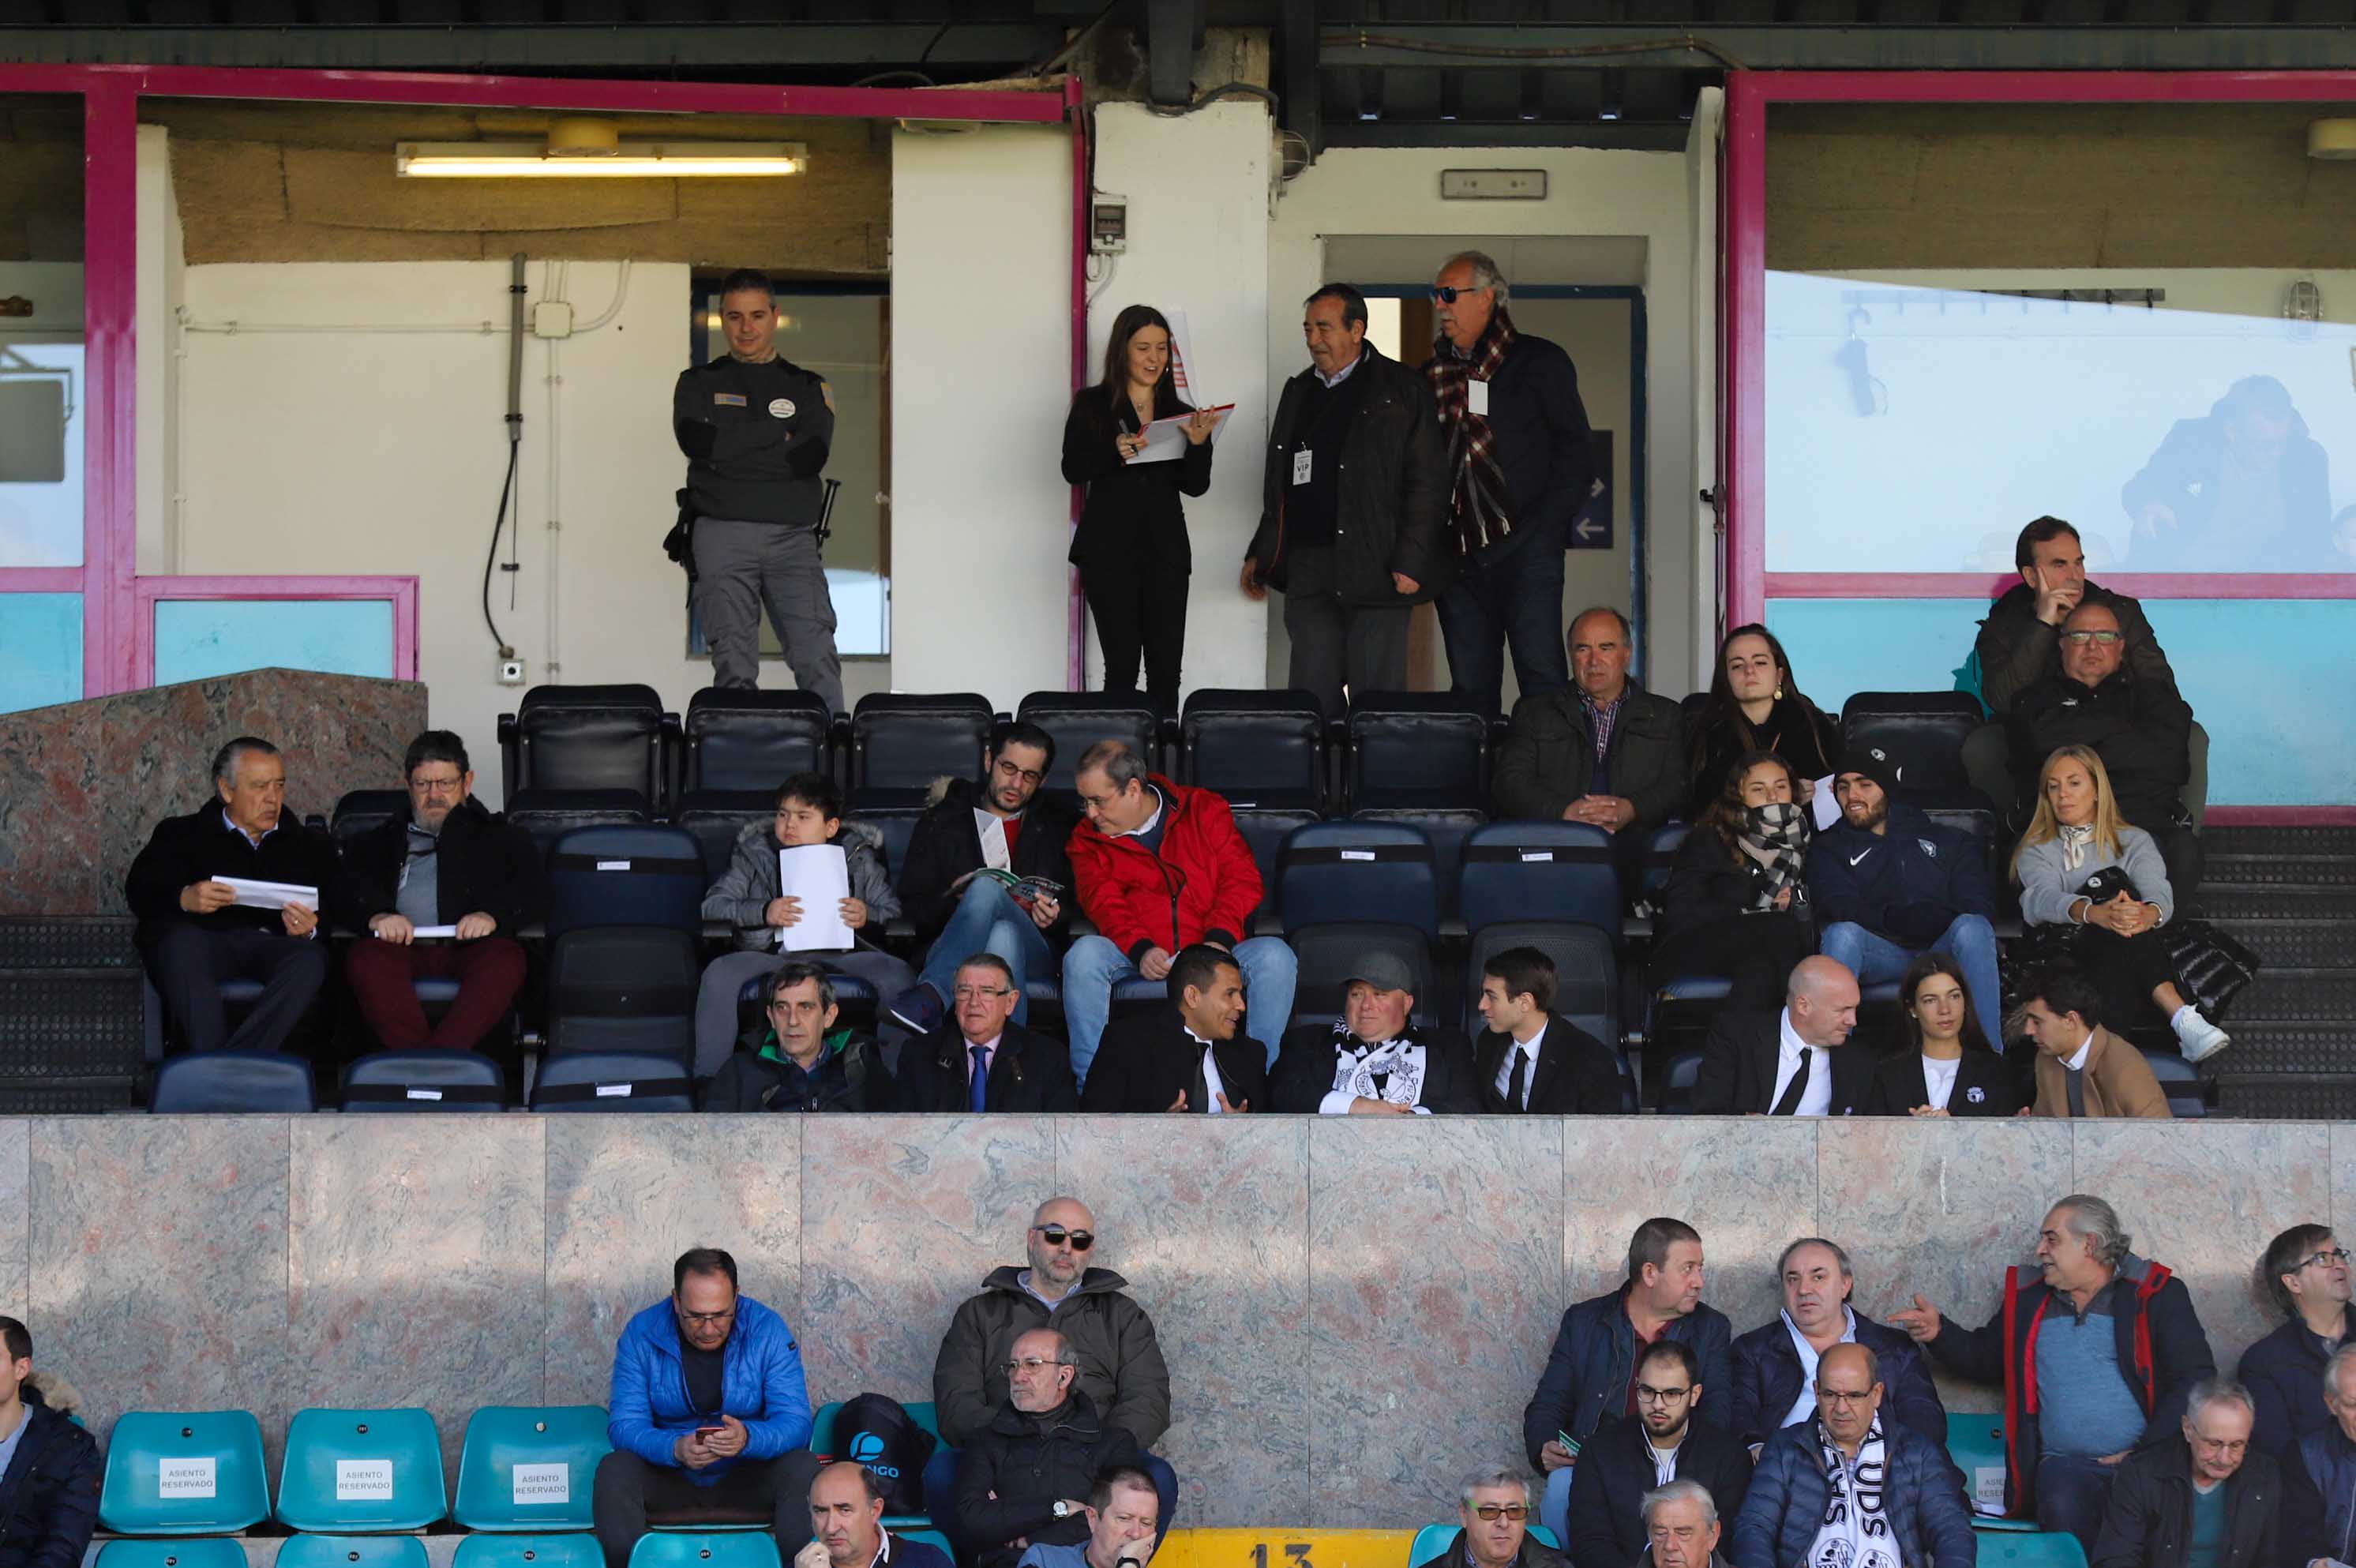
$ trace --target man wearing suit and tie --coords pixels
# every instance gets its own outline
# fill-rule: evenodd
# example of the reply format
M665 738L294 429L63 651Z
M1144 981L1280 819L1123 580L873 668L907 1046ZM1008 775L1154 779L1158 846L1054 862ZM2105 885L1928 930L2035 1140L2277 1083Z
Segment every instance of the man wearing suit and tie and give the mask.
M1485 961L1478 1009L1489 1026L1475 1042L1475 1081L1484 1112L1551 1115L1618 1113L1622 1108L1618 1062L1609 1047L1551 1011L1557 995L1557 972L1553 961L1537 949L1524 946L1501 950Z
M905 1112L1072 1112L1077 1108L1077 1094L1067 1054L1060 1044L1032 1033L1011 1020L1017 993L1007 961L985 950L969 956L955 973L951 1016L935 1032L908 1041L901 1049L895 1109Z
M1150 1013L1119 1020L1107 1028L1083 1089L1078 1108L1084 1112L1240 1113L1266 1106L1266 1047L1241 1032L1246 1007L1242 973L1233 954L1206 943L1183 949L1173 961L1168 978L1171 1004Z
M1784 1007L1776 1015L1721 1013L1710 1026L1692 1107L1698 1113L1817 1116L1858 1114L1865 1109L1872 1083L1874 1064L1869 1053L1846 1045L1855 1026L1860 990L1852 973L1835 960L1815 955L1795 965L1789 979Z

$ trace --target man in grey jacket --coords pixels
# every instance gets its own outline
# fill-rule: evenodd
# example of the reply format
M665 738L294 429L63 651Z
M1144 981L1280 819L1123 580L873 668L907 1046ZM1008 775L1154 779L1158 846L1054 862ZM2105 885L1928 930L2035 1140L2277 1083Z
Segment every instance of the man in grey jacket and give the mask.
M784 934L807 916L797 898L781 896L780 850L833 843L844 852L850 894L840 905L841 919L858 936L899 915L900 906L883 863L880 834L866 823L843 822L840 788L825 775L807 771L790 776L780 785L774 822L747 824L736 838L730 865L704 897L701 917L732 924L737 950L713 961L703 972L696 1012L696 1077L708 1077L724 1064L737 1038L737 1000L744 986L798 957L864 982L885 1000L914 985L914 972L905 960L873 948L787 950Z

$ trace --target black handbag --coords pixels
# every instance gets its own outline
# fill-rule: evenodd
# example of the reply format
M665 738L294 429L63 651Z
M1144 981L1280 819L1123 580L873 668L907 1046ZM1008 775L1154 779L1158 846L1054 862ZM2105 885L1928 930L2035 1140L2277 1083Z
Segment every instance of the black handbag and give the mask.
M2170 922L2160 929L2180 988L2211 1023L2220 1020L2233 1001L2254 979L2263 961L2249 947L2201 919L2194 918Z

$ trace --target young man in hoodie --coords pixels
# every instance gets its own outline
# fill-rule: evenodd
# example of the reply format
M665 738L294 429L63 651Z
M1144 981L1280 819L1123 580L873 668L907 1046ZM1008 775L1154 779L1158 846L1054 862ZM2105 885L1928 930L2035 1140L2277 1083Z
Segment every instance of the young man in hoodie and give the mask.
M1997 945L1992 923L1997 908L1983 846L1968 832L1934 824L1920 809L1895 799L1901 770L1880 747L1858 747L1843 759L1832 785L1841 819L1817 834L1807 851L1806 881L1821 929L1820 951L1842 963L1864 984L1901 979L1915 957L1927 950L1946 952L1964 969L1971 1005L1990 1047L2002 1049Z
M789 776L779 788L774 822L747 823L735 841L729 867L706 894L701 913L706 920L727 920L734 928L736 950L713 961L703 972L697 1005L695 1076L708 1079L724 1064L737 1037L737 995L746 983L800 957L864 982L887 1001L913 985L914 974L905 961L873 947L788 953L782 946L782 933L804 917L798 899L781 896L780 850L834 843L845 853L850 895L841 902L840 913L855 938L898 916L902 908L885 873L879 832L867 823L843 821L840 788L825 775L807 771Z

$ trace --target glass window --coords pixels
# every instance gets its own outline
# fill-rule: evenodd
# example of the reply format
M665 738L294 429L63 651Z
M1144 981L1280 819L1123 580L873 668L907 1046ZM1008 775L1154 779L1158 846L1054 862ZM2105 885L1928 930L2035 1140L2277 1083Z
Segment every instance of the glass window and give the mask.
M80 102L78 98L0 95L0 156L8 172L0 203L0 568L77 566L83 561L84 413L88 403L83 349L83 157Z
M160 685L271 667L387 678L394 673L395 607L388 600L160 600L155 604L155 684Z
M0 714L80 700L83 693L82 595L71 593L0 593Z

